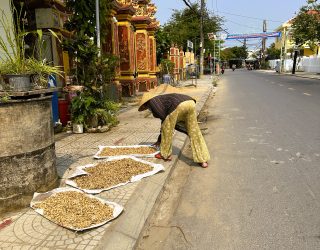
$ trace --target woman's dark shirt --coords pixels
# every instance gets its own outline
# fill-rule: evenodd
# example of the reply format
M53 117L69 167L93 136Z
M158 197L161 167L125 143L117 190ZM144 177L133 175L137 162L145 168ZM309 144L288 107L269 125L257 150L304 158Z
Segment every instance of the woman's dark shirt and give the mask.
M196 101L188 95L173 93L171 94L167 94L159 95L149 100L146 104L153 114L153 116L160 119L164 121L168 115L172 113L177 107L179 104L185 101L193 100Z
M161 119L162 123L166 118L166 117L174 111L180 103L191 100L195 101L194 99L189 96L181 94L171 93L173 94L165 94L157 96L149 100L146 104L146 105L150 110L152 113L154 117ZM180 132L187 134L187 131L183 122L182 122L175 125L175 129L179 131ZM160 134L157 141L157 142L161 142L161 132Z

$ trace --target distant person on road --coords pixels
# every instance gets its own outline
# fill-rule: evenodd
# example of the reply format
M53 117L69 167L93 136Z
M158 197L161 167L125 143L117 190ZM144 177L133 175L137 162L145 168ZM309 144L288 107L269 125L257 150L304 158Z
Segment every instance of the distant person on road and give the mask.
M236 68L236 64L232 64L232 70L234 71Z
M183 94L171 93L157 95L149 92L144 94L137 110L142 111L148 109L151 111L154 117L161 119L161 132L155 145L153 146L160 147L160 153L155 156L156 158L165 160L166 161L171 160L173 134L175 129L188 135L190 139L194 162L198 163L201 167L206 168L208 167L208 160L210 159L210 155L200 129L197 122L197 118L195 100L189 96Z

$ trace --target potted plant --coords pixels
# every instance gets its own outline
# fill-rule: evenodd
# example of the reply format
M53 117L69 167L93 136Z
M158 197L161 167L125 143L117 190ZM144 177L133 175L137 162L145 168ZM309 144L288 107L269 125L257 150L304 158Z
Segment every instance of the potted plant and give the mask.
M103 132L113 125L118 124L116 113L119 108L119 104L113 103L111 95L119 89L112 89L117 70L120 64L119 58L103 50L101 51L95 43L96 37L96 24L90 19L96 15L95 9L91 8L92 1L75 1L67 0L66 5L70 12L73 13L65 24L66 29L73 33L69 39L64 40L62 46L68 53L73 62L70 71L74 76L72 84L84 86L84 90L72 99L71 104L71 119L74 124L82 123L85 130L89 132ZM113 7L113 1L104 0L100 2L100 20L101 42L104 43L103 39L109 37L111 29L111 14Z
M71 106L71 118L73 130L74 133L83 133L83 129L86 124L85 122L86 118L90 113L90 108L91 102L95 102L93 98L89 96L87 96L82 92L78 92L77 96L72 99Z
M30 78L37 79L36 84L41 87L47 87L47 79L50 74L57 74L61 76L61 72L59 68L55 66L50 66L45 60L37 59L42 57L41 52L43 45L43 35L42 30L30 31L29 32L25 31L24 23L22 20L22 4L20 12L15 8L11 0L11 9L15 20L10 20L2 9L0 11L0 25L4 29L5 36L0 36L0 75L5 81L9 87L9 90L18 91L28 91L33 88L33 83ZM34 52L32 56L26 56L26 50L28 46L25 41L26 36L35 36L36 38L38 50L38 58L35 57ZM47 30L56 37L57 37L53 31Z
M79 133L90 128L102 127L106 125L113 126L117 124L118 122L116 114L119 109L119 104L117 104L104 98L95 98L92 93L89 89L85 89L85 90L72 99L71 106L71 118L74 132Z
M163 79L162 78L163 83L171 83L172 80L174 76L174 63L167 59L162 59L161 62L161 72Z

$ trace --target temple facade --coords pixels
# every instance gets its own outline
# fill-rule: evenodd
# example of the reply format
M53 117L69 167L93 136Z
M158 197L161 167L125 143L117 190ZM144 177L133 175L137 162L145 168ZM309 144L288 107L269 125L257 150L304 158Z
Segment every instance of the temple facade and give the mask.
M113 54L119 58L119 64L114 81L116 88L112 87L111 95L111 99L118 100L123 96L133 96L136 92L147 91L157 85L156 68L156 48L155 31L159 28L160 24L155 18L155 14L157 10L156 6L149 0L110 0L112 8L108 17L109 20L107 29L111 32L105 32L106 36L102 39L103 43L101 46L102 53ZM25 1L30 19L28 29L32 30L43 29L44 33L43 37L49 45L44 56L56 66L61 66L65 74L64 77L57 77L57 87L63 87L70 83L70 69L72 61L67 52L63 50L57 38L45 30L50 29L54 31L61 41L65 37L69 37L73 34L64 28L64 23L70 14L67 10L63 0L35 0L33 1ZM12 20L9 0L4 0L1 7L8 15ZM4 31L0 28L0 35L5 36Z
M155 18L155 14L157 10L156 6L149 0L115 0L113 3L113 9L110 18L112 20L110 30L110 37L104 40L107 41L103 46L103 50L118 56L120 60L119 67L115 81L119 90L123 96L133 96L136 92L147 91L153 88L157 85L156 68L156 47L155 32L158 28L160 24Z

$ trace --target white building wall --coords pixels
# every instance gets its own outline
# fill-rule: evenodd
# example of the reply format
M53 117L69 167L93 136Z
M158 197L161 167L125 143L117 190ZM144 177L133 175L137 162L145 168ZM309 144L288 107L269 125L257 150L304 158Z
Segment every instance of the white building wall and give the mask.
M318 56L314 56L310 57L303 57L301 61L302 66L302 70L306 72L319 73L320 73L320 57Z
M300 71L314 73L320 73L320 56L313 56L309 57L301 57L303 58L298 57L297 60L296 71ZM289 72L292 71L293 65L293 59L285 59L284 62L284 70L285 72ZM269 63L271 69L275 69L276 63L278 61L280 61L280 59L276 59L278 60L270 60Z
M273 60L269 60L269 65L271 69L275 69L275 68L277 64L277 62L280 62L280 59L277 59Z

